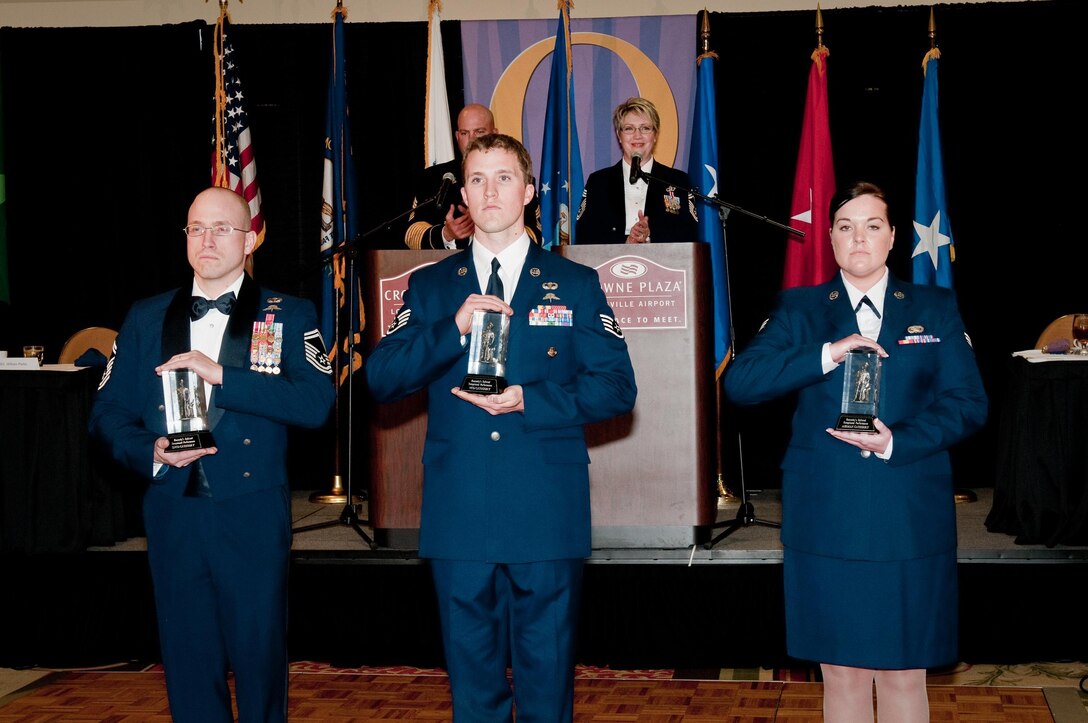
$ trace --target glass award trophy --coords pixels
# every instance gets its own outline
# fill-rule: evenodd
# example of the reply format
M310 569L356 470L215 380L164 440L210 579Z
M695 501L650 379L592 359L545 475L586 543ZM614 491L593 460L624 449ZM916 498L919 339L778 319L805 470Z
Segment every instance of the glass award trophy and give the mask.
M469 347L469 357L467 373L462 382L461 389L467 392L484 395L500 393L506 389L505 371L509 330L509 318L505 313L477 310L473 314Z
M204 448L214 446L208 423L207 407L203 381L193 369L180 369L162 372L162 381L166 415L167 435L169 442L168 451L173 452Z
M874 420L878 415L881 375L881 360L877 352L869 349L855 349L847 353L844 361L845 367L841 405L841 413L835 428L841 431L849 431L869 433L876 433Z

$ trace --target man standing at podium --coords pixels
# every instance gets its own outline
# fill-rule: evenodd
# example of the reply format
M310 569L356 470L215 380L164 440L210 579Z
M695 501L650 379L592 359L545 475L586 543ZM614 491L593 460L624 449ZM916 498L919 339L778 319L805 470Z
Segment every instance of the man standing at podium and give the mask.
M455 159L425 168L418 180L406 231L403 239L406 247L413 249L462 249L466 247L474 229L473 219L466 206L461 203L462 174L461 159ZM481 136L496 133L493 114L486 106L473 103L465 106L458 114L455 136L462 158L469 143ZM532 241L538 244L540 235L537 203L534 198L524 209L524 223Z
M420 557L429 558L437 596L456 721L477 723L510 721L516 707L518 720L559 722L572 720L574 654L584 558L590 554L589 459L582 425L630 412L637 392L627 345L593 270L533 245L524 229L523 210L533 197L531 161L521 142L497 133L476 139L466 148L463 198L476 226L469 248L413 273L400 312L367 361L367 380L378 402L391 402L424 388L428 391L428 427L425 445ZM473 394L460 389L467 370L473 313L479 309L511 317L505 375L510 384L502 393ZM513 691L506 678L507 665L513 668Z

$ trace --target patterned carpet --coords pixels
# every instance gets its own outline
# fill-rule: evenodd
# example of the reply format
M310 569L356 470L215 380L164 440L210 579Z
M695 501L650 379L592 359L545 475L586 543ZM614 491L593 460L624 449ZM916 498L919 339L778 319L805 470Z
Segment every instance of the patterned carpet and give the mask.
M1019 664L977 664L961 663L946 669L931 671L926 678L929 685L1003 687L1080 687L1083 698L1088 696L1088 662L1071 661ZM603 667L578 665L576 669L576 679L693 680L807 682L822 682L817 667L776 668L666 669L620 670ZM320 661L297 661L290 663L289 672L338 675L431 676L446 677L445 671L438 668L422 668L410 666L379 666L337 667ZM146 672L161 671L161 664L146 664L133 662L84 670ZM55 672L47 669L37 669L42 672Z
M576 669L575 704L577 721L630 721L639 723L666 720L712 723L728 720L759 721L788 720L794 723L820 723L820 683L817 669L619 670L581 665ZM961 665L929 675L930 707L935 720L979 723L1070 723L1088 720L1088 694L1082 692L1088 664L1074 661L1015 665ZM444 670L399 666L342 668L315 661L298 661L291 664L291 715L294 720L344 721L427 720L434 723L451 720L448 683ZM8 694L0 689L0 723L88 722L107 720L169 723L162 666L126 663L76 671L11 671L42 676Z
M932 671L926 678L929 685L1024 687L1078 687L1088 675L1088 663L1077 661L1062 661L1024 664L975 664L961 663L947 669ZM576 677L580 679L662 679L809 682L820 682L819 668L751 668L616 670L608 668L581 665L576 667ZM401 666L342 668L315 661L297 661L290 664L290 673L312 673L378 675L445 676L444 670Z

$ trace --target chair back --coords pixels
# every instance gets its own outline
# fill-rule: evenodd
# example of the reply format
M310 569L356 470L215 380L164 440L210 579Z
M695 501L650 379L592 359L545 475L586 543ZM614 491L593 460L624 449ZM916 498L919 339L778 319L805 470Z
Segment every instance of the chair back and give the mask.
M112 353L113 344L118 332L112 329L104 327L89 327L80 330L71 335L62 347L57 361L62 364L69 364L73 363L88 350L92 348L97 349L108 359Z
M1035 346L1036 349L1042 349L1047 344L1058 339L1064 339L1072 341L1072 325L1075 314L1067 314L1059 317L1050 323L1044 330L1039 337Z

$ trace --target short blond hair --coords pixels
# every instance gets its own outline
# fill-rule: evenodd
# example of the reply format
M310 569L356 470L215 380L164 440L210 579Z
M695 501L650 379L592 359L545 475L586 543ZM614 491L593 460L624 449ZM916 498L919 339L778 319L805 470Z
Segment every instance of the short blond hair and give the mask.
M660 117L656 108L652 102L642 97L631 97L616 107L613 114L613 123L616 134L619 135L624 116L633 112L647 117L650 121L655 133L659 131L660 127Z

